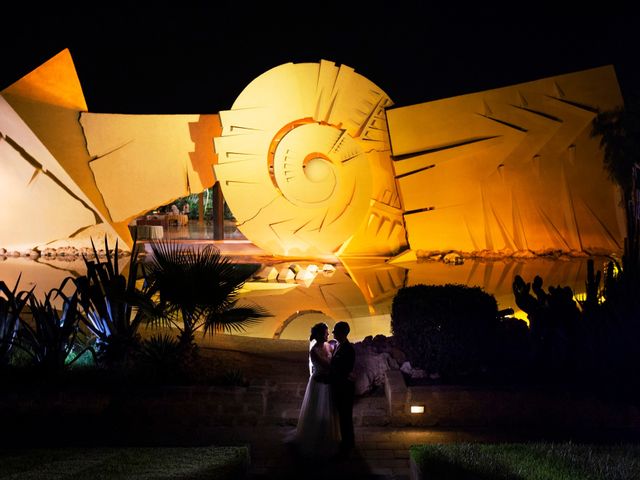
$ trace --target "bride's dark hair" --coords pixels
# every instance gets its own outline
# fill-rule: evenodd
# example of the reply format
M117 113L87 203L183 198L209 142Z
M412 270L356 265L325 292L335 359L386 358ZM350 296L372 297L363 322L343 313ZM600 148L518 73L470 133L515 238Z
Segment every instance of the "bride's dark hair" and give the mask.
M324 323L321 322L314 325L311 329L310 336L309 340L311 341L318 338L319 334L324 331L328 329L328 325Z

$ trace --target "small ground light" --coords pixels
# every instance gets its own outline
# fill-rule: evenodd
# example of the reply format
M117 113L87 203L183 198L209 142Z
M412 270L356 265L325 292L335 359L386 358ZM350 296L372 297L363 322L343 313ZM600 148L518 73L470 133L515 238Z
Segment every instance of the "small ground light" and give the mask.
M411 405L410 408L410 412L413 414L423 414L425 410L425 409L424 405Z

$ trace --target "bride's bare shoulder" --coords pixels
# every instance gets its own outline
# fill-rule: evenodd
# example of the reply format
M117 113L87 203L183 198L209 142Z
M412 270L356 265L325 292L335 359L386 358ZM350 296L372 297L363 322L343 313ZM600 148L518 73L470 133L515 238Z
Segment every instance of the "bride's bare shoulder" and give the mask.
M314 355L316 356L321 354L322 352L322 346L317 344L316 344L312 346L309 351L310 355Z

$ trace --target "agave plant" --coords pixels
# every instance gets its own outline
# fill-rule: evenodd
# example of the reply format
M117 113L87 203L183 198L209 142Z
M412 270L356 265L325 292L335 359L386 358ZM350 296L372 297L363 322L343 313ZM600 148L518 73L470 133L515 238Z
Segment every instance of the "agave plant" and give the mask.
M260 307L249 305L238 305L238 293L244 283L257 270L233 262L227 257L222 255L214 245L208 245L200 249L191 249L175 242L161 240L151 242L153 255L147 272L150 290L159 293L160 304L165 313L161 320L179 329L178 339L183 348L192 350L195 346L195 332L202 328L204 334L240 331L270 314Z
M90 260L83 256L87 269L87 274L75 280L79 295L79 301L84 313L82 321L96 338L97 353L99 362L108 367L123 366L128 365L132 360L132 354L139 348L140 338L138 330L143 320L156 314L151 292L146 288L138 289L136 285L136 275L138 268L137 257L134 253L131 257L128 279L118 269L118 245L117 241L112 255L109 251L106 236L104 240L106 255L106 261L100 261L95 246L92 241L95 259ZM135 238L133 251L137 252Z
M20 322L21 313L32 294L33 288L29 291L17 291L21 276L20 274L12 291L9 289L4 281L0 281L0 366L4 366L9 363L11 351L14 345Z
M73 279L68 276L61 284L59 288L55 288L46 293L44 301L40 301L33 295L29 296L29 307L31 315L31 321L21 320L21 325L18 333L16 345L26 352L36 366L47 372L57 372L62 370L80 357L82 352L72 360L68 361L70 355L77 343L81 314L78 303L78 293L76 289L69 297L62 291L67 283ZM61 310L56 305L56 301L62 301Z

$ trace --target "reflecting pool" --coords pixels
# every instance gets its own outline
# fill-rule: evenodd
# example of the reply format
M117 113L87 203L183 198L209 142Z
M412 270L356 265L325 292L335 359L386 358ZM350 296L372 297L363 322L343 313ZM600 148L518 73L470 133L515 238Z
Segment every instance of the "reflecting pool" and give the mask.
M500 308L513 308L518 316L511 288L515 275L519 275L530 283L537 274L543 278L545 287L561 285L571 287L576 294L584 294L587 258L472 260L467 259L460 265L446 264L440 261L422 261L391 264L380 258L334 260L330 262L290 261L268 257L231 257L239 263L260 263L259 277L245 284L241 292L241 300L265 307L273 315L246 329L241 335L299 340L308 338L310 327L319 320L331 324L343 319L352 326L351 338L356 342L368 335L382 334L390 335L390 313L392 299L399 288L418 284L441 284L453 283L477 286L494 295ZM83 259L32 259L0 256L0 277L11 289L21 273L20 289L35 287L35 295L42 296L46 291L59 286L65 277L85 274ZM596 257L596 268L603 270L607 258ZM285 278L288 271L297 276L283 282L274 277ZM123 257L120 261L121 268L126 268L130 257Z

